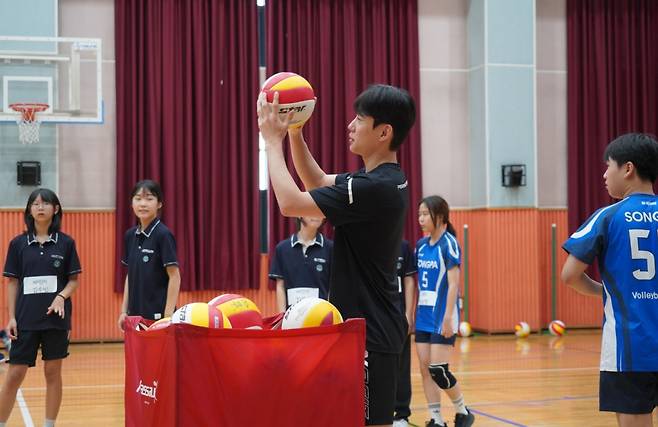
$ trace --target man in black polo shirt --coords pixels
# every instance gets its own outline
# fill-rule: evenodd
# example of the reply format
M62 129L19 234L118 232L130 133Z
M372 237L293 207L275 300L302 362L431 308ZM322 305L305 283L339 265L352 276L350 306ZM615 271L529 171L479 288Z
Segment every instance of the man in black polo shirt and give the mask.
M334 252L330 282L330 300L345 318L364 317L366 321L366 425L392 425L399 357L408 329L408 324L398 305L396 262L400 247L408 199L407 181L397 162L397 151L415 120L415 107L413 99L406 91L387 85L373 85L358 96L354 103L356 116L348 126L350 151L362 157L365 168L355 172L329 176L320 168L311 155L299 129L287 130L292 114L282 118L278 113L278 93L270 105L262 93L258 101L258 122L267 150L269 175L281 212L285 216L324 216L335 226ZM294 182L287 168L282 145L288 131L295 169L309 192L301 192Z
M280 312L284 312L289 306L307 297L317 297L328 300L329 278L333 241L324 237L318 230L324 221L320 218L308 217L302 217L298 219L299 231L277 244L271 266L269 277L276 281L276 293L277 307Z

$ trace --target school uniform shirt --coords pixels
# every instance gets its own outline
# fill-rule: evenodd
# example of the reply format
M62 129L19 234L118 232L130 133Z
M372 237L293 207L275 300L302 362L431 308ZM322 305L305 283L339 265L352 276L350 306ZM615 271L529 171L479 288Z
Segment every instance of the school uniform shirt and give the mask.
M398 281L396 275L396 263L400 248L408 200L407 180L399 165L394 163L384 163L368 172L363 169L357 172L337 175L335 185L314 189L310 193L317 205L335 228L334 249L330 279L329 299L345 318L363 317L366 321L366 348L370 351L386 353L399 353L406 338L408 325L405 316L399 309Z
M411 248L407 240L402 240L400 253L397 260L396 268L398 283L398 288L401 313L406 313L406 298L404 290L404 278L413 275L417 273L417 269L414 252Z
M61 232L57 232L50 235L48 239L42 244L38 242L33 234L24 233L14 238L9 245L3 275L18 280L15 316L19 330L37 330L56 329L71 330L72 305L69 297L64 301L65 315L64 319L54 313L46 314L48 308L57 294L63 290L68 282L70 276L78 274L82 271L74 240L69 236Z
M287 307L304 298L311 297L317 297L328 300L329 282L329 276L331 268L331 256L333 249L333 241L325 238L322 234L318 233L312 243L304 250L296 232L288 238L277 244L271 266L269 277L274 280L283 279L286 292Z
M646 194L632 194L618 203L599 209L564 243L563 247L567 252L586 264L592 264L597 257L603 285L604 321L603 325L600 370L613 372L636 371L658 371L658 284L656 273L656 259L658 255L658 196Z
M434 244L430 244L430 237L425 237L419 240L416 245L416 253L418 272L418 288L419 292L416 316L416 330L436 334L440 333L447 307L447 300L449 284L447 271L461 264L459 245L455 237L446 230ZM457 333L459 321L459 313L457 299L453 308L453 332Z
M173 234L157 217L143 230L136 226L128 230L124 237L124 255L121 262L128 267L128 283L129 289L128 314L134 316L138 315L151 320L157 320L163 317L166 304L169 278L166 267L178 264L176 253L176 243Z

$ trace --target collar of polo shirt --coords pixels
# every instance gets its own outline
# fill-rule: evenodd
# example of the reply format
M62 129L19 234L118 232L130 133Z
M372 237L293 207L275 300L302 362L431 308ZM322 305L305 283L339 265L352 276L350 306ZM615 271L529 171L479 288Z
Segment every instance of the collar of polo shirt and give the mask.
M135 233L137 235L142 234L146 236L146 237L150 237L151 234L154 229L160 222L159 218L154 219L145 230L141 230L141 226L138 225L138 226Z
M48 238L44 243L50 242L57 243L58 237L58 233L51 233ZM38 242L35 234L29 234L28 232L27 239L27 244L30 245L33 243Z
M312 246L316 244L322 247L323 247L324 243L324 239L322 234L321 233L317 233L315 239L307 246ZM291 247L293 247L297 244L302 244L302 243L299 239L297 233L293 233L291 236L290 244L291 242Z

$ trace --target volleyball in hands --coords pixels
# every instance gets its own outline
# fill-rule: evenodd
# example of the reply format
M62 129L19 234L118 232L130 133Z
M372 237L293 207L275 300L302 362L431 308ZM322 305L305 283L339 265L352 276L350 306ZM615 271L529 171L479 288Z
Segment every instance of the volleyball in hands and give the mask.
M312 115L316 102L313 88L307 80L298 74L290 72L280 72L269 77L264 83L261 92L265 93L267 101L271 104L274 100L274 94L278 92L279 98L278 114L284 119L290 112L294 113L289 124L289 128L297 128L302 126Z

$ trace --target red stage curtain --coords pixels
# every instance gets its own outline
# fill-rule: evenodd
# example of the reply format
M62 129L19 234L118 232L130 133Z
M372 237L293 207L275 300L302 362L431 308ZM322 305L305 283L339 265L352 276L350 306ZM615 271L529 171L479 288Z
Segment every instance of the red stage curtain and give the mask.
M658 2L651 0L567 0L568 106L568 190L569 228L574 231L595 209L611 203L602 179L605 168L602 158L606 145L617 136L630 132L658 133L658 51L655 47L655 29L658 25Z
M255 1L233 0L165 0L159 1L115 0L117 127L116 231L118 260L122 251L124 232L136 222L131 209L130 191L137 180L148 178L161 182L164 193L163 221L173 230L177 240L183 290L257 288L259 263L258 226L258 195L257 124L254 105L259 86L257 13ZM118 267L116 291L122 290L125 270Z

